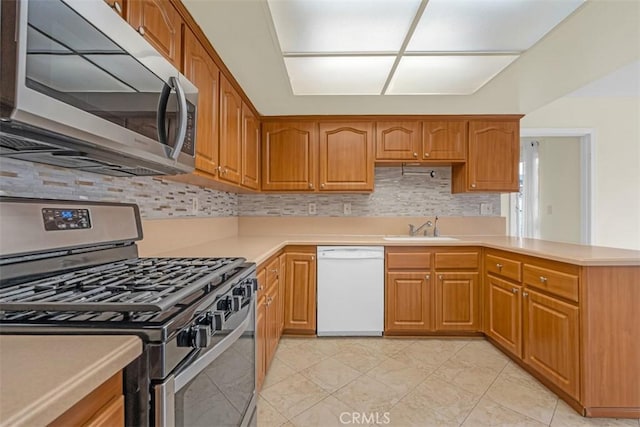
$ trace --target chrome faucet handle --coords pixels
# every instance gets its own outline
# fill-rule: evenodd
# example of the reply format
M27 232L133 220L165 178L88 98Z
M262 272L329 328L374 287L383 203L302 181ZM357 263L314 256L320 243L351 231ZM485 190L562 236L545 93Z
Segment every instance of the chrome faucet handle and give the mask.
M437 226L438 216L435 216L434 222L434 226L433 235L434 237L438 237L439 235L439 231Z
M415 226L413 224L409 224L409 234L410 236L414 236L416 231L415 230Z

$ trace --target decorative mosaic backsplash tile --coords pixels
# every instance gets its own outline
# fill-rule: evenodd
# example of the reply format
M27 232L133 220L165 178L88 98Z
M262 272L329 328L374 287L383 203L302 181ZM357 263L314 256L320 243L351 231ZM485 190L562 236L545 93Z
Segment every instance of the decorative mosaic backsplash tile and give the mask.
M371 194L315 194L311 195L299 194L239 194L238 199L239 216L309 216L308 203L316 203L317 216L344 216L344 203L351 203L351 216L430 216L434 215L451 216L480 216L480 203L492 203L493 215L500 216L500 194L451 194L451 167L427 168L436 172L433 178L428 175L403 175L400 167L377 167L375 171L375 191Z
M236 195L165 180L157 177L118 178L10 159L0 159L0 194L10 196L59 199L125 202L138 204L143 218L207 217L225 217L238 215ZM193 211L193 198L198 200L198 212Z
M499 215L500 199L498 194L450 194L451 170L448 166L432 168L436 173L434 178L427 176L402 176L400 167L380 167L375 170L375 192L371 194L275 194L237 195L174 182L154 177L117 178L10 159L1 159L0 164L0 194L11 196L62 199L126 202L138 204L144 219L188 217L268 216L308 216L308 203L316 203L317 216L343 216L344 203L351 203L351 216L480 216L480 203L492 203L494 215ZM198 200L198 211L193 211L193 198Z

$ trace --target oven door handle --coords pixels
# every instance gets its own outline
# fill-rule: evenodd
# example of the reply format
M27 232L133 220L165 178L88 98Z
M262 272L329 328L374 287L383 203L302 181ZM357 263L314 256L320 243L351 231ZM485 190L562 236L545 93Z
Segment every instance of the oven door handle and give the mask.
M231 347L248 328L251 318L251 314L253 310L247 310L247 315L240 325L207 352L203 354L190 364L182 371L176 374L174 379L175 383L174 388L176 392L181 389L206 368L225 351ZM255 300L252 299L251 304L255 304Z

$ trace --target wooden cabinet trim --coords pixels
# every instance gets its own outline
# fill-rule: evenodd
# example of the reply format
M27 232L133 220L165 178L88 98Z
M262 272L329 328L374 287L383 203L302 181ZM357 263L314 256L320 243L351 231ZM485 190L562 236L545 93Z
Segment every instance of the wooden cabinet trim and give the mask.
M525 264L523 268L523 281L525 285L577 302L579 298L578 279L578 275L567 274L559 271L528 264Z
M434 268L437 270L447 270L454 269L452 270L465 269L478 269L480 266L480 254L478 251L460 252L436 252L434 255Z
M520 282L522 277L521 272L521 262L510 258L507 258L491 254L485 254L485 270L490 273L510 279L515 281Z

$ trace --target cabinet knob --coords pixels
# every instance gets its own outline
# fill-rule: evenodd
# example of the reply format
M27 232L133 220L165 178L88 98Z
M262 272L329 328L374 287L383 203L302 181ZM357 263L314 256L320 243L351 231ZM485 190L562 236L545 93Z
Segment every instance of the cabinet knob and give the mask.
M313 189L314 185L313 187L313 183L309 183L308 186L308 188Z
M525 297L526 297L530 294L527 292L523 292L522 296Z
M496 265L496 269L497 267L499 271L500 270L503 268L503 265L498 263Z
M415 153L414 151L413 156L417 158L418 155L416 151Z
M261 291L265 288L263 286L258 286L258 291Z
M430 280L430 275L428 274L426 275L425 276L425 280Z
M546 283L548 279L546 277L542 276L540 276L540 278L539 278L541 283Z
M323 182L321 185L321 188L325 188L325 184Z
M122 15L122 8L118 1L114 2L113 7L118 14Z
M312 255L311 258L312 261L315 260L315 256Z
M443 279L443 275L438 275L438 279L442 281Z
M512 293L516 294L518 293L518 289L516 288L512 288Z
M424 157L428 157L431 155L428 153L424 153Z
M145 34L145 30L144 26L140 26L138 29L138 31L140 34L144 36Z
M472 185L471 183L471 188L476 188L476 184L474 182Z

